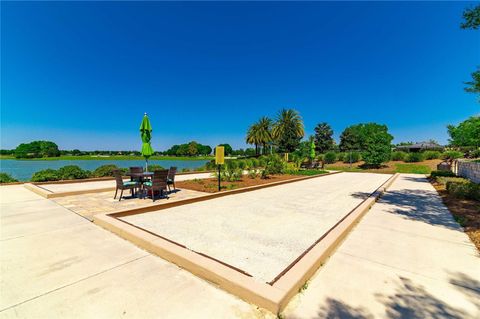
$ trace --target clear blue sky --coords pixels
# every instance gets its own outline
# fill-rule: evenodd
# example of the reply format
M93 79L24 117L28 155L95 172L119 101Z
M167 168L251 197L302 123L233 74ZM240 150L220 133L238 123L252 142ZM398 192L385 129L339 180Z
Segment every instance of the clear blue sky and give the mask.
M362 122L386 123L397 142L436 139L442 143L447 141L446 125L479 113L480 108L475 96L464 92L464 83L480 62L480 31L460 30L462 11L473 3L416 2L252 3L94 2L1 2L1 148L14 148L18 143L39 139L56 141L62 149L137 149L141 146L138 129L144 112L148 112L154 129L153 148L163 150L173 144L192 140L211 145L226 142L235 147L245 147L244 137L247 126L263 115L274 117L281 107L298 109L304 120L307 134L312 134L315 124L325 121L331 124L337 137L346 126Z

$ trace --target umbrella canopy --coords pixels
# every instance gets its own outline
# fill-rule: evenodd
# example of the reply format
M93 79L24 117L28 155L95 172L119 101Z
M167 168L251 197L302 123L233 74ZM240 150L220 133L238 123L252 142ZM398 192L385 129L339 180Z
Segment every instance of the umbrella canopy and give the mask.
M142 121L142 122L140 126L140 131L142 142L142 148L141 152L142 156L144 156L146 160L146 168L148 171L148 159L153 153L154 152L151 146L151 136L152 128L148 117L146 113L145 114Z
M310 158L313 160L315 157L315 144L313 140L312 140L311 144L310 147L311 145L310 152Z

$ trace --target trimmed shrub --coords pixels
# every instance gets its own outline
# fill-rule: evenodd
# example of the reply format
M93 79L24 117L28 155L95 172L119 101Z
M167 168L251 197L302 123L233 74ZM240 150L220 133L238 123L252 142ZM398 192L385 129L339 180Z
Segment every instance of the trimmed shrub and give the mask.
M404 161L406 158L408 154L405 152L400 151L396 151L392 153L391 158L392 161Z
M412 152L413 153L408 153L405 159L405 162L422 162L424 159L424 157L422 153Z
M104 177L113 176L113 171L119 169L116 165L112 164L106 164L108 165L103 165L97 168L92 172L92 176L97 177Z
M58 171L51 169L44 169L46 170L41 170L33 174L31 181L36 182L50 181L54 181L61 180L59 176Z
M324 159L325 163L330 164L335 163L337 158L337 156L335 152L328 152L324 155Z
M430 177L434 178L439 177L455 177L455 175L452 171L448 171L437 170L430 172Z
M361 157L359 152L350 152L352 153L347 153L345 154L344 163L350 163L350 160L353 163L359 162Z
M337 153L337 161L346 161L344 160L348 157L348 153L344 153L340 152L341 153Z
M165 168L160 165L156 164L150 164L152 165L148 165L148 170L149 172L153 172L157 170L165 170Z
M277 154L274 154L269 156L266 160L265 170L268 175L273 174L282 174L285 168L285 163L281 157Z
M427 160L438 159L440 158L441 154L439 151L425 151L423 154L425 159Z
M464 198L476 200L480 200L480 185L464 179L463 181L448 181L446 184L446 188L448 193L458 198Z
M251 168L256 168L260 166L259 160L255 158L252 158L251 161L252 164Z
M90 172L86 170L81 169L79 166L75 165L69 165L59 168L58 170L58 175L62 180L77 179L82 179L87 178L90 176Z
M462 152L456 151L447 151L443 153L441 157L445 160L450 160L460 158L462 158L464 154Z
M246 162L243 160L239 160L238 163L238 168L243 169L241 170L245 170L247 167Z
M9 175L10 174L5 173L1 172L3 173L0 173L0 183L7 183L18 182L18 180L17 180Z

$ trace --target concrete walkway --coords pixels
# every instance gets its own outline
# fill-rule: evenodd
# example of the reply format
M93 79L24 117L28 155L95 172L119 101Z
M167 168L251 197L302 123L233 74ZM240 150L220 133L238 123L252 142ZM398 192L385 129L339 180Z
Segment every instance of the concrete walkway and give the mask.
M408 175L402 174L388 191L363 219L329 260L324 267L319 270L309 284L307 289L292 300L284 312L285 318L480 318L480 255L467 236L453 219L436 192L422 175Z
M2 186L0 190L1 241L0 246L0 318L250 318L273 317L177 267L143 251L51 201L36 195L20 186ZM465 235L452 219L431 186L418 175L402 175L383 198L364 218L324 267L319 270L305 291L293 299L283 314L290 318L480 318L480 259L478 253Z

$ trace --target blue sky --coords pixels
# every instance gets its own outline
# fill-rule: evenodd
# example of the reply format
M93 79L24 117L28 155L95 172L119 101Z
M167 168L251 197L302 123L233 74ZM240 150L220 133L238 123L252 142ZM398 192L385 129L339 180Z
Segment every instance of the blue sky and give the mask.
M464 93L464 83L480 62L480 31L463 30L459 28L462 12L472 2L346 2L264 3L219 2L197 3L151 2L138 3L122 2L1 2L1 148L12 148L22 142L40 139L56 141L62 149L137 149L141 146L138 130L144 111L149 113L154 130L153 147L161 151L173 144L193 140L213 146L225 142L237 147L245 147L244 137L248 125L263 115L274 117L282 107L298 109L303 117L307 134L312 134L315 124L325 121L331 124L337 137L346 126L362 122L375 122L387 124L396 142L435 139L445 144L447 140L446 124L459 122L480 111L475 95Z

